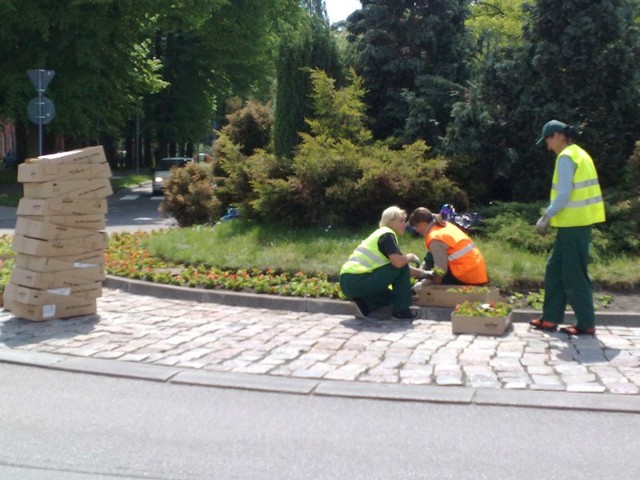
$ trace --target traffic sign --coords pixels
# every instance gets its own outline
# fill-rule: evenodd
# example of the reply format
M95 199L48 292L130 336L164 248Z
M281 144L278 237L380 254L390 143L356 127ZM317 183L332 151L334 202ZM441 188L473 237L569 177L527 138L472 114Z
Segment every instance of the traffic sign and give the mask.
M44 96L40 96L32 99L28 104L28 114L29 118L33 123L45 125L51 122L55 116L55 107L52 101L48 98Z
M55 74L55 70L34 69L32 70L27 70L27 73L32 83L38 92L43 93L52 79Z

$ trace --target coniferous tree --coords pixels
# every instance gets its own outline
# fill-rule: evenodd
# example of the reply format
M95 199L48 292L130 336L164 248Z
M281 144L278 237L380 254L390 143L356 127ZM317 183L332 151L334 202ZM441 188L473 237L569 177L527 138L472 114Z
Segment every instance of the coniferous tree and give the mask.
M299 132L308 130L304 120L311 110L309 97L311 90L309 68L318 68L335 78L340 78L340 64L336 44L331 35L326 15L321 15L314 9L308 20L301 22L299 29L287 35L281 42L277 64L277 85L274 130L274 150L277 156L291 158L300 141ZM324 12L324 1L321 6Z
M468 51L464 27L467 0L362 0L362 9L356 11L348 18L347 25L351 41L355 42L357 54L356 70L364 79L373 133L379 139L394 136L406 143L419 138L425 139L431 145L437 145L448 123L451 106L462 89L461 84L466 80L465 56Z
M538 0L526 9L522 45L502 48L487 56L474 85L470 89L466 100L454 108L455 125L449 133L451 151L473 159L476 178L489 182L486 190L492 195L517 200L547 197L553 165L543 161L554 154L534 145L543 124L553 118L575 125L584 132L577 142L590 152L598 168L601 182L605 188L620 182L625 162L632 150L640 119L638 85L638 54L639 40L636 19L637 2L630 0Z

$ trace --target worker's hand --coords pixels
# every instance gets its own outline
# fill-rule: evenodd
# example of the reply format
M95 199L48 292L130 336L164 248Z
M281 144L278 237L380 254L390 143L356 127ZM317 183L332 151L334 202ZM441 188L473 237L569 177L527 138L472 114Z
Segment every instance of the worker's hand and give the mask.
M408 263L413 263L417 266L415 267L419 267L421 263L420 260L416 254L410 253L411 254L407 254Z
M428 279L430 280L433 279L433 272L429 270L419 269L418 279Z
M536 225L536 229L538 234L542 236L546 235L549 227L550 219L548 216L544 215L537 221Z

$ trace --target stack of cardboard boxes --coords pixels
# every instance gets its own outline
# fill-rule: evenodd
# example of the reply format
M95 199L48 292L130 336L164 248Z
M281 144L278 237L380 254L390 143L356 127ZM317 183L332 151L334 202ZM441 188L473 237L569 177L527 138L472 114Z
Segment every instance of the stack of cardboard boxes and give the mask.
M18 317L34 321L63 318L96 313L96 299L102 295L102 282L105 278L104 255L108 239L105 230L105 215L107 211L107 198L112 192L110 181L111 171L102 147L98 146L29 159L18 167L18 179L23 185L24 197L20 200L17 211L17 219L12 247L15 253L15 264L4 292L4 307Z

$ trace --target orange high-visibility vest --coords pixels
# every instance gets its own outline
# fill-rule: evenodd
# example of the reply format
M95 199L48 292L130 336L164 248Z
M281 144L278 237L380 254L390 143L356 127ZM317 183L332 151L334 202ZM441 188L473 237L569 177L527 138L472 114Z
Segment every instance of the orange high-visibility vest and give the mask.
M460 229L456 226L447 222L446 226L442 227L436 224L430 230L427 234L425 240L425 244L428 250L432 240L439 240L447 245L448 263L448 267L456 279L467 284L474 285L479 285L486 284L488 281L484 259L481 253L469 237Z

